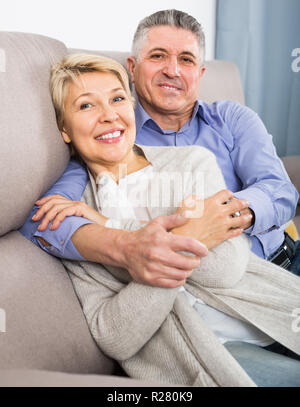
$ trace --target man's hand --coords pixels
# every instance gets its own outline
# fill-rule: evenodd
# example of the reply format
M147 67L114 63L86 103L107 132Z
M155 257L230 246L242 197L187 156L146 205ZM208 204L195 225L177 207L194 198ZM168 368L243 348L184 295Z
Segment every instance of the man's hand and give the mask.
M150 222L144 227L136 231L130 233L120 240L124 258L125 267L136 281L149 285L170 288L178 287L185 284L186 278L190 276L193 269L199 266L200 262L200 258L208 255L208 250L203 244L188 236L177 236L167 232L182 225L188 221L180 215L175 214L170 216L156 218ZM180 251L184 251L189 252L195 256L178 253Z
M234 198L232 192L227 190L223 190L208 198L203 201L199 200L192 196L182 202L182 206L178 208L177 213L185 214L189 218L187 223L183 226L177 227L171 231L175 234L180 234L193 237L206 245L208 249L214 248L227 239L238 236L252 223L253 216L248 209L248 205L247 201ZM240 212L241 216L233 217L236 212ZM193 198L195 201L193 205Z

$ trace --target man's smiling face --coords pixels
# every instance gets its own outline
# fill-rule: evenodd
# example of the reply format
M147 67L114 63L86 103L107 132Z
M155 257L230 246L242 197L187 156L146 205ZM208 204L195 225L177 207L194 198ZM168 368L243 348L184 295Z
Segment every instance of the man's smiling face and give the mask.
M196 36L191 32L187 30L170 26L159 26L150 28L141 49L138 61L131 57L128 60L128 67L133 81L135 85L135 89L140 101L144 108L149 114L156 113L180 115L193 109L195 102L198 98L200 79L203 74L205 69L202 65L200 54L199 44Z

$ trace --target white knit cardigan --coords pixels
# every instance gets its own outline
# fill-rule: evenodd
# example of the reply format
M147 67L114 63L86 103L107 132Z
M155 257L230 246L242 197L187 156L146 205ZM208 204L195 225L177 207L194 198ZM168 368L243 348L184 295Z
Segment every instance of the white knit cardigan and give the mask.
M187 302L184 295L176 289L168 289L148 286L134 282L128 272L124 269L94 263L63 260L64 264L69 273L93 337L103 352L118 361L129 376L139 379L160 381L161 383L200 386L256 386L198 314ZM300 355L300 334L293 329L293 311L300 306L300 278L271 263L260 258L251 252L249 240L246 235L226 241L210 251L208 256L202 259L200 265L187 280L185 289L211 306L230 315L252 324L271 337ZM184 147L141 147L135 147L145 155L157 174L163 172L182 174L189 172L191 181L186 183L178 202L196 191L195 183L202 179L205 198L226 187L224 180L214 155L206 149L198 146ZM90 182L86 188L82 200L100 211ZM174 213L174 208L170 207L149 208L152 217ZM123 223L124 229L132 230L142 227L137 220L128 220ZM195 176L201 172L203 177Z

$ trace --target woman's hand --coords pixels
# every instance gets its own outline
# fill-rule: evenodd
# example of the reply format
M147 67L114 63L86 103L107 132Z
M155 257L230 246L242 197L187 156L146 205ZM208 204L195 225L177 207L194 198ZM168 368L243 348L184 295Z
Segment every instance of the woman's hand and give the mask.
M50 230L56 230L60 225L63 220L68 216L77 216L86 218L92 221L97 224L104 226L107 220L107 218L90 207L86 204L80 201L73 201L59 195L51 195L36 201L36 205L41 206L36 213L32 218L33 221L38 221L43 219L38 228L39 232L45 230L48 226L51 221L52 223Z
M177 212L189 218L188 222L182 226L172 229L172 233L179 234L192 237L205 244L208 249L212 249L224 241L240 235L252 219L252 215L247 212L243 212L243 209L247 208L249 204L244 200L233 199L233 195L231 191L225 190L217 193L211 197L202 200L193 195L190 196L183 201L177 210ZM231 216L241 210L241 216L235 217Z

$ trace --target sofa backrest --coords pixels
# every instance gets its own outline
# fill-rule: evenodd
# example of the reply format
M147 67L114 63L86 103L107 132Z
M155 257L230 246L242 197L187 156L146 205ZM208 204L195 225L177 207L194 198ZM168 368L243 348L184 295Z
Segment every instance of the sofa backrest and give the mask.
M0 32L1 65L0 76L0 92L1 98L0 121L0 171L1 175L0 194L1 209L0 214L0 236L21 226L29 212L35 200L58 178L65 167L69 157L68 149L64 143L57 129L55 115L48 86L50 65L64 56L67 52L65 45L54 39L32 34Z

